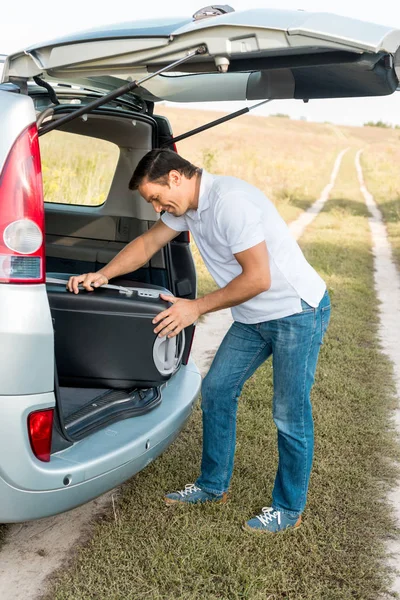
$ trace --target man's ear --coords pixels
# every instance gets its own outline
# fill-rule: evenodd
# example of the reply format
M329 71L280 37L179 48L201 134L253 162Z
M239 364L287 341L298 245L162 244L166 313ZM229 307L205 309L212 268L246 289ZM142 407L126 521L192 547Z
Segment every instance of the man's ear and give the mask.
M182 176L180 172L176 170L171 170L169 173L169 183L171 184L175 184L173 185L178 186L181 184Z

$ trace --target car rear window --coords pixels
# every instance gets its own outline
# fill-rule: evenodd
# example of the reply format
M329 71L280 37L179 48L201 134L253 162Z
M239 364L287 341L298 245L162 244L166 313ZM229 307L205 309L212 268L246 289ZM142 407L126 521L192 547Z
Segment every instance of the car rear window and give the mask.
M99 139L60 131L53 131L39 138L40 144L45 202L69 204L98 206L104 203L108 195L116 168L119 156L119 148L113 143Z

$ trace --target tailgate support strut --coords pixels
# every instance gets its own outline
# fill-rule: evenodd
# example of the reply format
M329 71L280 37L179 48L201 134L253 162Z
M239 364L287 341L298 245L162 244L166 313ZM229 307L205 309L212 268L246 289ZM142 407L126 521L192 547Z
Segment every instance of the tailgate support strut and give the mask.
M65 115L61 117L43 125L39 130L39 136L59 127L64 124L73 120L92 111L114 99L133 90L154 77L167 71L172 69L198 55L204 54L208 51L205 46L199 46L195 51L189 52L186 56L139 80L128 83L104 96L93 101L71 113Z
M172 145L196 134L209 129L223 123L247 113L254 109L271 101L273 99L268 99L253 105L239 110L224 116L211 122L189 131L185 133L171 139L163 143L163 147L166 146Z

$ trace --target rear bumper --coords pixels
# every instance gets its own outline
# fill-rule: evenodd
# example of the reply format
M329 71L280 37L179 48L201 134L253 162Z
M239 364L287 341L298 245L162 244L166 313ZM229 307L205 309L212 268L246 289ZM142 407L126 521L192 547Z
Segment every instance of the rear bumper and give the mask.
M6 456L10 460L10 453L0 452L0 523L18 522L45 517L69 510L94 498L120 484L144 468L164 451L177 436L190 415L201 388L201 377L192 360L187 366L181 368L162 390L162 403L156 409L142 416L118 422L88 437L65 450L54 455L49 463L42 463L33 456L27 440L26 424L20 440L15 440L13 458L3 465Z

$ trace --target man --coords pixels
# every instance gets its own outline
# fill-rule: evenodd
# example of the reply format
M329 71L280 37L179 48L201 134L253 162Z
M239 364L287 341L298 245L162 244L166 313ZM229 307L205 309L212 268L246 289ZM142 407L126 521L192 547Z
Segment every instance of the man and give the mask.
M236 433L236 416L238 400L244 383L271 354L273 362L273 416L278 432L279 463L272 495L272 505L244 525L247 530L272 533L299 526L306 499L313 455L313 424L310 397L320 346L329 321L330 303L325 283L308 263L273 204L255 187L234 177L215 176L198 168L171 150L155 149L141 159L128 187L138 190L143 198L152 205L157 213L164 211L159 221L148 231L129 244L105 267L98 272L72 277L68 283L68 290L78 293L78 283L90 291L112 278L136 270L182 231L190 230L205 263L220 289L195 300L161 296L173 304L153 320L157 335L172 337L207 313L231 306L234 322L221 344L202 386L203 436L203 451L200 478L180 491L166 495L166 504L182 503L225 502L233 470Z

